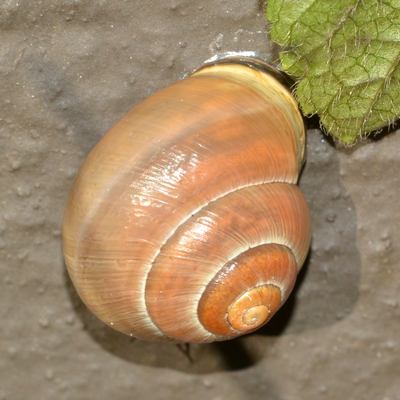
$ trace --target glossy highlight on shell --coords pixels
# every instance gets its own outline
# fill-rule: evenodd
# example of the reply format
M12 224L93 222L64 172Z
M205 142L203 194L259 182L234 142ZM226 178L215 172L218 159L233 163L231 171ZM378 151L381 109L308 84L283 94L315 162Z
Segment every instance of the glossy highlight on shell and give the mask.
M294 285L297 273L305 260L310 243L311 227L308 207L296 183L304 160L305 134L302 118L295 102L279 74L261 61L242 57L231 57L206 65L189 77L154 94L127 113L100 141L89 154L74 183L68 200L63 223L64 255L70 277L80 296L91 311L107 324L124 333L144 340L201 343L230 339L255 330L268 321L287 299Z

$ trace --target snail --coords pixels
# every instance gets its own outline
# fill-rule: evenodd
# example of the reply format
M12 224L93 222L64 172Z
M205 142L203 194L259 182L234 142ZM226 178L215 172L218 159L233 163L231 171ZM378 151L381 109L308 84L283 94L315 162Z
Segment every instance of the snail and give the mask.
M69 275L79 295L90 310L108 325L125 334L149 341L205 343L230 339L253 331L265 324L288 298L310 246L311 230L310 216L305 199L296 184L305 158L305 124L282 74L261 60L237 54L209 62L190 76L159 91L137 105L106 133L88 155L72 186L63 219L63 251Z

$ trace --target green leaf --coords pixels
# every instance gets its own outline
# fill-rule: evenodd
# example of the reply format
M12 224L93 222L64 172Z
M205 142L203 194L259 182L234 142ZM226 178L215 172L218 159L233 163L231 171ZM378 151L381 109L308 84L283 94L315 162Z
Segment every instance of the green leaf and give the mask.
M280 53L282 68L290 74L300 78L296 90L296 95L304 114L318 114L325 129L336 138L347 144L351 144L359 137L393 123L400 115L400 0L269 0L267 8L267 18L273 23L270 32L272 40L283 46L291 46L289 50Z

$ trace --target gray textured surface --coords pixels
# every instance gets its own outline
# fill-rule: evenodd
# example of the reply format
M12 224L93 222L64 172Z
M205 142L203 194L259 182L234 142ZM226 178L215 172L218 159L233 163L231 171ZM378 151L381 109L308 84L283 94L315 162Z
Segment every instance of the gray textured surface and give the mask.
M300 185L309 203L313 220L313 243L309 259L292 297L270 324L255 334L222 344L190 347L191 362L183 350L173 345L157 345L130 339L106 327L88 312L76 295L65 272L61 249L61 219L69 188L85 156L103 134L128 110L148 95L189 73L216 52L254 50L267 54L269 50L261 2L246 0L239 3L233 0L212 2L187 1L81 1L77 0L51 1L7 0L0 3L1 44L0 49L0 205L0 316L0 399L216 399L244 400L251 399L291 400L304 399L400 399L400 273L399 269L400 183L400 132L395 132L376 141L367 141L348 150L336 150L319 131L311 130L308 136L308 159Z

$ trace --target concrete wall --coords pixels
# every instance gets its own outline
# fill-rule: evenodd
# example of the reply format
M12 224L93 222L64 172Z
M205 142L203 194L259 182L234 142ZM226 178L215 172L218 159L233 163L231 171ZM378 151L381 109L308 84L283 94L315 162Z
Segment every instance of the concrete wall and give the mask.
M61 222L66 199L75 175L88 152L111 126L143 98L188 74L217 52L253 50L276 57L276 48L269 48L262 3L256 1L132 0L65 0L53 1L7 0L0 3L1 44L0 49L0 313L0 399L228 399L232 400L363 399L395 400L400 398L400 304L399 238L400 214L400 132L395 132L361 143L350 149L337 149L319 130L311 129L308 135L308 160L299 184L310 205L313 222L313 242L309 258L291 298L268 326L249 336L221 344L184 346L151 344L123 336L98 321L79 300L65 271L61 245Z

